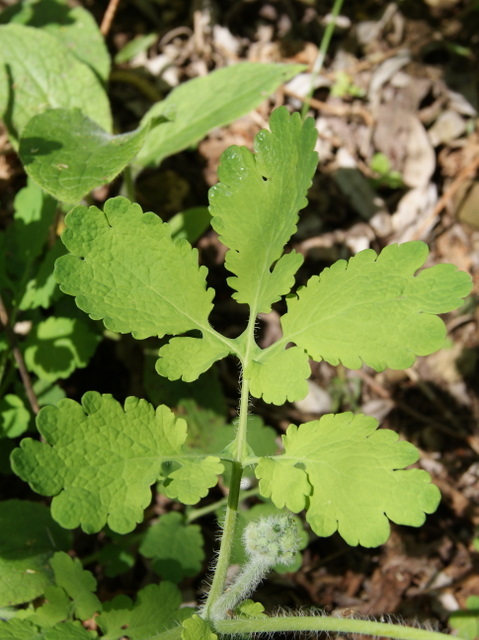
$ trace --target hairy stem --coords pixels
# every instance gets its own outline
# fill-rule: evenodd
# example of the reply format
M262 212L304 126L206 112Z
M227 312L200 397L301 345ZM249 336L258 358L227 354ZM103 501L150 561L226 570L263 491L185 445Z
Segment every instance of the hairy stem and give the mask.
M206 619L210 619L213 614L214 605L221 597L225 589L225 585L234 539L241 481L243 470L243 464L248 454L247 443L247 431L249 396L249 383L242 375L241 380L241 389L238 424L236 435L231 449L233 456L233 470L230 483L230 488L223 526L219 553L210 590L200 614ZM243 370L248 364L253 343L256 313L251 309L246 335L246 347L244 359L242 363Z
M226 618L229 611L233 610L240 601L248 597L263 579L268 571L272 568L270 562L260 562L256 557L255 561L251 561L246 564L236 578L233 585L222 594L214 603L211 610L211 620L222 620Z
M428 630L394 624L376 622L368 620L328 617L311 617L283 617L216 621L214 626L216 632L227 635L257 633L278 633L291 631L306 632L333 632L358 634L402 640L445 640L449 635Z

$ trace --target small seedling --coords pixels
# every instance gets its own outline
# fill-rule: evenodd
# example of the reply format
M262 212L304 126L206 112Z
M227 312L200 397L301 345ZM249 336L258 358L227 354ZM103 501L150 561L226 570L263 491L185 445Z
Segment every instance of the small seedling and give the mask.
M257 455L251 438L249 409L251 396L278 405L305 397L311 359L355 369L365 364L377 370L410 367L417 357L440 349L447 331L437 315L458 308L471 288L471 277L444 263L422 269L429 251L422 241L388 246L379 253L366 249L348 261L340 260L298 288L294 280L304 257L285 248L294 232L317 164L315 123L279 108L271 114L270 131L260 131L255 140L255 153L233 145L222 155L218 184L209 191L212 225L227 249L225 262L234 299L250 309L244 333L234 339L221 335L209 322L215 292L206 284L207 268L198 265L198 253L183 239L173 241L169 225L124 198L109 199L103 208L78 206L67 215L63 241L69 253L56 261L56 276L64 293L74 296L78 307L116 333L131 333L136 338L174 336L159 349L157 373L172 380L194 381L218 360L232 355L242 365L239 414L234 438L224 449L205 453L187 446L188 424L164 405L155 408L143 399L129 397L122 406L111 396L89 391L79 403L67 399L41 410L36 423L43 440L24 439L12 456L13 469L41 495L52 496L51 515L65 529L80 527L89 534L108 526L113 532L128 533L141 521L156 482L170 499L192 506L207 494L227 467L229 475L228 502L222 523L220 546L207 596L197 611L181 609L178 595L167 582L149 586L137 604L104 604L98 622L100 636L111 639L130 634L132 638L203 640L263 632L308 631L338 631L388 637L440 640L444 634L384 623L324 617L266 617L259 606L243 601L274 564L291 562L300 547L293 515L304 511L311 530L320 537L338 532L348 544L374 547L387 541L391 522L417 527L436 509L441 495L426 471L410 467L420 458L417 449L367 415L347 413L332 414L301 425L291 425L283 437L283 451L276 455ZM248 467L254 469L261 495L287 514L248 524L243 535L247 559L234 583L226 585L235 537L241 478ZM263 350L254 339L258 314L268 313L280 300L286 300L287 310L281 317L282 338ZM77 631L64 624L62 640L90 637ZM143 614L149 633L136 631Z

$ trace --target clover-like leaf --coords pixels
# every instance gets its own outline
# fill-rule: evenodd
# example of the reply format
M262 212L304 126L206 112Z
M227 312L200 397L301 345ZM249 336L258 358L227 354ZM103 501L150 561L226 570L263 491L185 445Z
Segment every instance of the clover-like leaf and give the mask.
M294 275L302 262L302 256L293 252L284 255L284 246L296 229L298 211L307 205L306 194L317 164L317 154L313 150L317 136L313 119L308 119L303 123L298 113L291 115L282 107L273 112L270 121L271 132L263 130L255 138L255 155L244 147L231 146L224 152L218 172L220 182L210 189L209 196L213 227L219 233L220 239L229 249L226 255L225 267L236 276L228 279L230 286L237 291L234 295L236 301L249 304L255 313L271 311L271 304L290 291L294 283Z
M45 601L41 606L36 608L34 612L28 611L25 615L26 619L30 622L37 625L42 628L52 627L68 619L71 614L71 600L63 588L56 586L50 586L45 589L44 597Z
M23 401L20 397L14 394L5 394L0 400L0 438L6 437L11 438L17 437L25 432L28 428L30 420L30 414Z
M52 575L48 562L57 549L68 549L71 542L71 534L62 529L52 518L48 508L41 504L29 501L13 500L4 500L0 512L0 607L15 605L30 601L42 595L51 583Z
M0 116L4 119L14 145L30 118L50 108L78 108L107 131L111 131L111 115L108 100L101 81L91 69L76 58L61 41L43 30L17 24L0 25L0 38L2 45L0 52L0 87L5 90L0 93Z
M41 188L29 179L26 187L20 190L14 200L15 211L13 224L7 229L8 247L11 253L10 257L16 267L15 271L20 272L25 269L25 265L39 256L48 239L48 228L53 224L57 205L56 201L48 195L42 192Z
M198 615L194 615L183 622L183 630L181 636L181 640L217 640L218 636L211 630L209 623Z
M81 319L56 316L52 316L35 325L25 342L24 356L27 368L46 381L54 381L60 378L66 378L77 368L86 366L93 354L100 339L100 335L92 330L92 326Z
M172 511L161 516L158 522L149 527L146 532L139 548L140 553L147 558L152 558L152 567L163 579L173 582L178 582L187 576L194 576L201 570L204 559L204 553L203 549L204 543L200 526L193 524L187 524L183 515Z
M101 604L94 592L96 588L96 581L92 573L83 569L80 561L76 558L72 558L67 554L63 552L57 552L49 562L54 572L56 584L63 589L73 602L73 609L76 617L83 620L90 618L96 612L101 611Z
M185 240L172 240L169 226L153 213L143 213L140 207L121 197L106 201L103 213L96 207L76 207L66 217L67 228L61 238L71 254L57 260L55 273L64 292L75 296L77 305L94 319L103 319L106 328L122 333L132 332L137 339L168 334L176 335L194 329L202 331L223 350L226 339L221 339L208 323L214 291L206 287L206 268L198 266L197 253Z
M165 117L170 121L161 127L151 130L135 162L141 166L158 165L165 158L197 143L212 129L229 123L252 110L280 85L304 69L303 65L258 63L244 62L220 69L201 77L195 78L178 86L162 101L157 103L147 112L142 121L142 125L159 116Z
M133 605L131 599L122 595L116 597L110 602L104 603L103 611L97 619L98 624L104 635L102 637L106 640L119 640L126 635L132 640L146 640L155 636L162 631L178 625L180 621L191 615L191 610L186 608L180 609L182 599L181 594L175 585L164 581L160 585L150 584L138 592L136 601Z
M38 442L28 438L12 453L12 464L15 472L41 494L54 496L52 503L52 515L65 529L80 526L88 533L99 531L107 522L112 530L122 533L132 530L143 518L143 510L151 500L150 486L160 478L169 478L162 469L162 464L175 462L174 472L180 476L172 478L170 486L180 500L191 504L195 497L205 495L208 489L216 483L215 473L224 469L217 458L207 458L202 466L204 456L192 457L191 453L183 460L181 456L182 446L186 439L186 423L181 419L177 420L167 407L161 406L156 410L146 401L128 397L123 407L109 395L88 392L83 397L81 405L71 400L61 400L56 407L51 406L41 409L37 419L37 427L46 442ZM181 477L182 463L189 465L190 485L186 485Z
M59 108L46 110L30 119L21 133L19 148L19 155L28 175L48 193L60 201L76 203L93 189L110 182L120 173L139 151L148 132L148 126L124 134L114 135L110 134L78 109Z
M436 509L440 499L439 489L431 483L429 474L424 470L404 468L418 460L419 453L412 444L399 440L396 433L387 429L377 430L378 423L375 419L359 414L343 413L326 417L298 426L290 425L284 438L284 456L262 459L256 469L261 494L270 498L279 509L285 505L295 512L307 507L307 521L319 536L329 536L337 530L348 544L373 547L386 542L390 529L388 519L398 524L420 526L425 521L425 514L431 513Z

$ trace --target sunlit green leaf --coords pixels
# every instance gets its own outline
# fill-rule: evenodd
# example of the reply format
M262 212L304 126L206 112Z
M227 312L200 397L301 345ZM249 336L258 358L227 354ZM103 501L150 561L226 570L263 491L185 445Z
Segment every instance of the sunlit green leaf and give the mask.
M157 165L165 158L198 142L212 129L226 124L247 113L256 107L283 83L290 79L305 67L298 65L255 63L247 62L217 70L205 76L193 79L180 85L171 92L166 99L154 105L143 118L142 124L161 115L165 116L169 122L151 131L136 161L140 166Z
M41 409L37 419L37 426L45 441L41 442L25 439L12 455L13 469L39 493L54 496L51 507L53 516L65 529L80 526L87 532L97 532L107 523L112 530L122 533L130 532L143 518L143 510L151 500L151 486L161 477L168 481L168 491L182 502L192 504L207 493L208 489L216 483L216 476L224 469L217 457L181 457L183 445L186 439L186 423L181 419L177 420L167 407L161 406L155 411L146 401L131 397L126 400L123 407L109 395L88 392L83 397L81 405L71 400L61 400L56 407L51 406ZM163 472L162 464L174 461L176 465Z
M378 424L375 419L359 414L344 413L325 416L318 420L298 426L290 425L284 438L284 456L262 459L256 469L262 495L269 497L278 508L286 507L295 512L307 508L307 520L316 534L327 537L337 530L347 543L353 546L360 544L367 547L377 546L385 542L389 535L390 527L388 519L396 523L416 527L423 524L426 514L436 510L441 495L427 472L419 469L404 469L419 459L419 453L413 445L400 440L396 433L387 429L377 430Z

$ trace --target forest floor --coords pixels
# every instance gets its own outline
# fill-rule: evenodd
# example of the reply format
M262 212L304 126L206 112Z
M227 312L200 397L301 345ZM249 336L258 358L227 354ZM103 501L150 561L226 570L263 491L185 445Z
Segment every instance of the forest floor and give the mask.
M308 110L317 123L319 164L292 246L306 257L301 274L305 279L340 258L348 258L361 250L409 240L424 240L430 247L429 265L449 261L472 275L476 286L465 307L445 317L449 335L448 347L437 354L421 359L407 371L351 371L325 363L315 364L306 400L279 408L256 403L254 409L281 434L290 422L299 423L331 411L353 410L372 415L421 449L421 467L427 469L442 492L442 504L420 530L397 526L385 546L368 550L348 547L338 536L311 540L299 572L274 577L254 596L267 607L316 606L338 615L353 615L436 621L444 629L451 611L465 608L467 597L479 593L479 135L477 130L479 29L479 6L473 2L445 0L389 2L346 0ZM306 69L252 113L209 134L197 147L166 160L158 169L144 171L137 182L137 198L144 210L153 210L166 219L188 207L207 204L207 189L216 183L219 156L231 143L252 147L254 135L268 124L270 113L279 104L300 111L305 101L331 3L293 0L207 1L202 2L129 0L121 2L106 38L113 56L135 36L154 34L150 45L129 61L114 66L109 91L119 131L134 127L143 113L172 86L241 60L302 63ZM114 392L118 397L140 392L149 385L140 372L125 368L134 347L126 340L109 365L101 348L88 369L71 377L67 394L82 394L97 378L100 391L114 368L117 373ZM217 297L218 326L232 336L238 333L244 320L231 305L222 264L223 253L215 233L209 229L198 242L202 261L208 266ZM220 378L231 419L235 414L237 399L237 370L224 364ZM267 345L279 331L278 314L270 314L262 325L259 342ZM23 178L19 166L11 166L7 188L15 191ZM107 2L82 2L101 22ZM115 194L115 183L94 192L99 202ZM185 586L191 599L197 598L202 577Z

